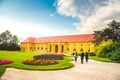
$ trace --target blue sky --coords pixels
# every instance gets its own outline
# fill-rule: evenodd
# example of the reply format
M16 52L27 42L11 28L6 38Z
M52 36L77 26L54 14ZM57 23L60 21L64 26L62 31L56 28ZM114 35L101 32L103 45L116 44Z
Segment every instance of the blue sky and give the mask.
M112 20L114 19L119 21L120 19L120 1L118 0L114 1L116 0L0 0L0 33L6 30L12 31L10 32L18 36L20 40L24 39L30 36L33 37L53 36L60 35L83 34L86 34L93 33L94 30L98 30L108 26L105 25Z

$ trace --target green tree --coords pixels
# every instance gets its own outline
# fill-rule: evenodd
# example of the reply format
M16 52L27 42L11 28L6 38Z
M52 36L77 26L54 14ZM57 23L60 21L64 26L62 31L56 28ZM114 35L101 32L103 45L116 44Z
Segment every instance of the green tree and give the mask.
M109 58L114 61L119 62L120 62L120 41L117 42L113 45L114 47L113 46L112 51L110 54L109 52L110 56Z
M106 58L110 58L112 60L116 62L120 62L120 41L116 42L113 42L112 40L108 40L106 41L102 41L100 45L98 46L96 51L95 52L98 57Z
M117 41L119 41L120 39L120 22L118 22L114 20L113 21L106 25L110 26L108 27L110 28L101 29L103 30L94 31L95 35L95 42L97 45L100 44L101 41L106 40L112 39L114 42Z
M108 24L109 27L113 33L113 35L108 35L111 36L112 40L116 41L120 40L120 22L118 22L114 20Z
M0 49L3 50L15 50L19 49L18 43L18 39L16 35L13 35L9 32L11 31L6 30L6 31L1 33L0 36Z
M96 51L95 52L98 57L101 57L106 58L109 52L112 52L111 46L114 44L112 40L108 40L106 41L102 41L100 45L98 46Z

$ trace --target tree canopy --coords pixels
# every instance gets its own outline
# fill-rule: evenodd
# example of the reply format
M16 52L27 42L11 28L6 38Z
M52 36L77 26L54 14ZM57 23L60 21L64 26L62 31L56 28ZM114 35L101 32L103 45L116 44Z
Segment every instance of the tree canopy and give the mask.
M120 62L120 22L118 22L114 20L113 21L106 25L110 26L109 27L98 31L94 31L95 33L95 42L98 46L95 52L98 57L106 58L110 58L112 60L116 62Z
M9 32L11 31L6 30L6 31L1 33L0 36L0 50L19 50L18 39L16 35L13 35Z
M98 44L102 41L105 40L112 39L115 43L115 41L119 41L120 39L120 22L118 22L114 20L106 25L110 26L109 27L101 30L95 31L94 30L95 36L95 43Z

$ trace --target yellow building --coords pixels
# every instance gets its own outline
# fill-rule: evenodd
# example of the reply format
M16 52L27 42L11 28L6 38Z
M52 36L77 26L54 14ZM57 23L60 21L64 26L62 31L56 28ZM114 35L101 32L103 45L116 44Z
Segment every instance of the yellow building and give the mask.
M36 38L30 37L23 41L23 43L22 41L20 46L21 50L21 51L32 52L37 52L52 53L71 53L75 51L78 51L76 52L81 53L82 51L86 52L90 51L88 52L93 52L95 51L95 47L94 43L91 42L94 40L94 35L92 34L84 34L82 35L72 35L62 36L58 36L46 37Z

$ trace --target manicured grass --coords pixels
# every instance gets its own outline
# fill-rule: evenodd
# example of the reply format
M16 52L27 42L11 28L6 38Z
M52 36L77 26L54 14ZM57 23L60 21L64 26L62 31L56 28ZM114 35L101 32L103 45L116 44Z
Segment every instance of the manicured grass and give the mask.
M69 57L65 56L63 60L57 60L58 62L58 64L53 65L39 66L30 65L26 65L22 63L23 61L28 59L29 60L33 59L33 56L42 54L43 53L35 52L27 52L13 51L0 51L0 59L7 59L8 61L8 59L13 61L13 63L12 64L8 64L0 65L0 75L4 73L5 69L6 68L11 67L20 69L33 70L55 70L66 69L74 66L74 64L72 63L69 62L73 60L73 59Z
M111 59L107 58L102 58L95 56L90 56L91 59L104 62L113 62Z

